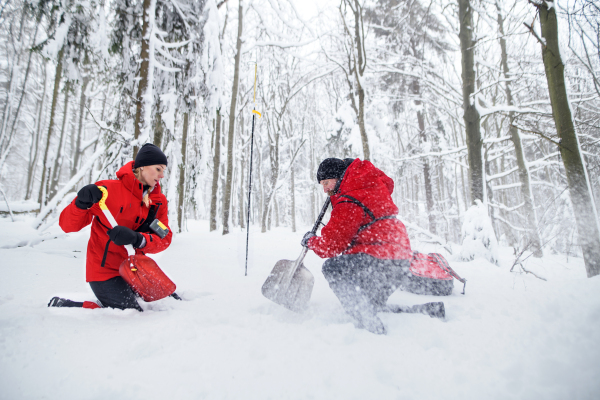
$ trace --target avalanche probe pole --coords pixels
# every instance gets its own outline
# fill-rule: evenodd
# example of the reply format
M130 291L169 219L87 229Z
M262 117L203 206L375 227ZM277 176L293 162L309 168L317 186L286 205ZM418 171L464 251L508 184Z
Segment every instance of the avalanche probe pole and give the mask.
M253 152L253 143L254 133L255 119L255 115L261 117L261 113L255 110L256 102L256 92L257 70L257 65L255 62L255 69L254 92L254 106L252 118L251 143L250 163L249 170L249 176L248 199L247 224L246 256L245 265L245 276L247 276L247 268L248 260L249 244L250 212L252 181L252 174Z

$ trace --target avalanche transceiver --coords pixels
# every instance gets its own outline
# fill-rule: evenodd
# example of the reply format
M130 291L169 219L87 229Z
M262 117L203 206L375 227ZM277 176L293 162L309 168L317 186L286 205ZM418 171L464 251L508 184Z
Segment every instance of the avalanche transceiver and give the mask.
M157 219L154 219L154 220L149 226L161 239L165 237L168 233L169 231L167 227L161 222Z

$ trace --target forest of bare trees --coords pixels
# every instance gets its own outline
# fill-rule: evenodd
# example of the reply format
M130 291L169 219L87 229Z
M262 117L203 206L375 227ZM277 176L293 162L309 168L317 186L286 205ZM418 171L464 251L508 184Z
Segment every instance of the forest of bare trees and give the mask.
M40 232L57 221L57 213L83 185L110 177L148 141L161 147L170 161L162 186L170 203L171 225L175 231L186 230L186 219L210 219L210 228L223 234L246 227L252 110L256 108L262 115L255 127L250 223L264 232L281 225L290 229L312 224L325 197L314 178L320 161L328 157L369 159L395 180L394 200L410 233L450 249L464 241L464 223L473 207L483 207L483 217L493 229L493 241L515 248L515 258L554 252L584 257L588 276L600 275L600 232L596 201L600 195L600 7L593 0L369 0L343 0L306 4L291 0L2 0L0 6L0 210L7 219L13 213L29 213ZM255 65L257 69L256 102L254 98Z

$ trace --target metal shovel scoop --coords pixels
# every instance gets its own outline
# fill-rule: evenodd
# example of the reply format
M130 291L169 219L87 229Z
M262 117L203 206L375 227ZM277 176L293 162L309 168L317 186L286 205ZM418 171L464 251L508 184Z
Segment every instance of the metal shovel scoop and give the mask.
M308 249L304 247L299 257L295 260L279 260L275 265L262 287L262 293L266 298L295 312L303 312L308 306L314 284L314 277L310 271L302 264L303 260L307 253ZM317 231L319 225L330 203L330 198L328 197L312 230L313 234Z

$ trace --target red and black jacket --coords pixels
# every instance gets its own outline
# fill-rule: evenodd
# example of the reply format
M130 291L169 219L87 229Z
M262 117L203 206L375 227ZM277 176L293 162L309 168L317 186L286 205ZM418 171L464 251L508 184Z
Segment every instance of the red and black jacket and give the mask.
M356 159L347 169L338 191L330 198L333 208L329 222L321 231L321 236L315 236L309 240L308 247L321 257L326 258L344 254L366 253L380 259L412 259L412 253L409 238L404 224L395 217L399 212L391 197L394 187L394 181L386 175L369 161L363 161Z
M162 239L151 231L148 226L155 218L168 227L168 214L167 199L161 192L160 183L149 193L150 207L146 207L142 200L143 196L143 187L133 173L133 160L120 169L117 173L117 180L105 180L96 182L96 186L106 186L108 193L106 204L118 224L142 233L146 241L144 249L137 249L136 253L157 253L163 251L171 244L172 234L170 227L168 234ZM87 249L86 266L86 281L105 281L119 275L119 265L128 256L124 246L118 246L111 242L106 232L111 226L96 203L88 210L82 210L76 207L75 200L62 211L59 221L61 228L66 232L77 232L92 223L91 234Z

